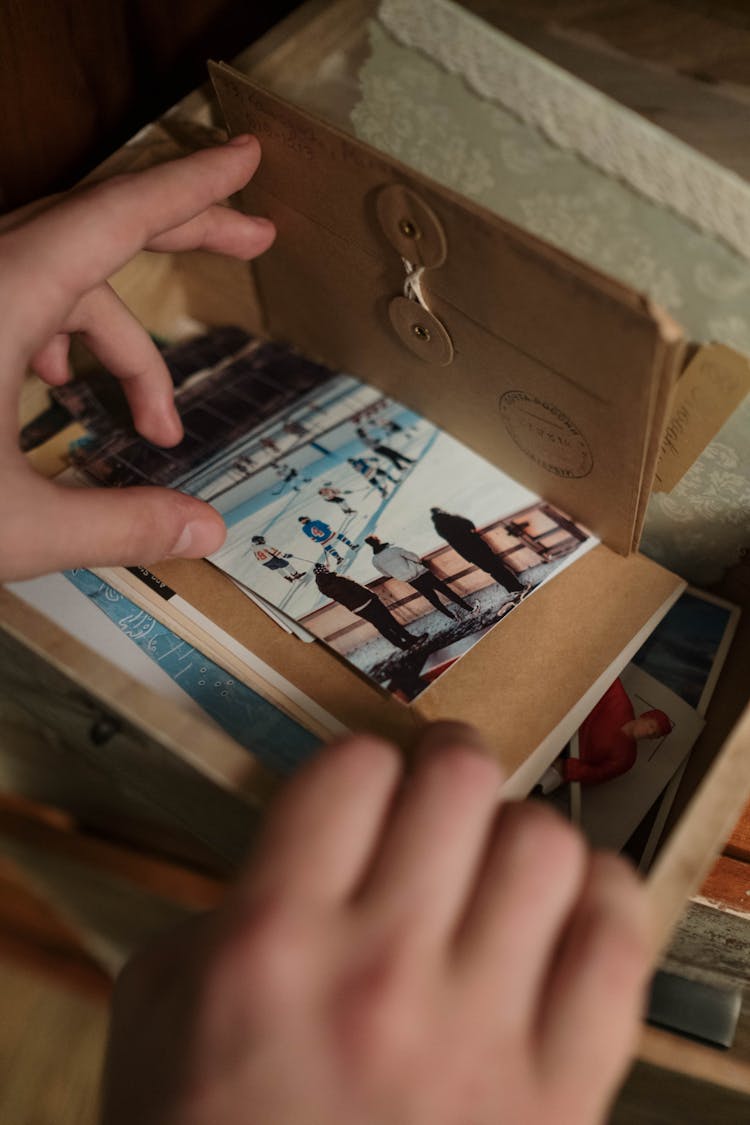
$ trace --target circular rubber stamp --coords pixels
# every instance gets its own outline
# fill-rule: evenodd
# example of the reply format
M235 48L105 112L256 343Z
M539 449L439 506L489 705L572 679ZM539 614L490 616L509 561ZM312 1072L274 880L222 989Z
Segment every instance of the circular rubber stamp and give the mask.
M585 477L592 471L593 458L587 441L571 420L558 407L521 391L507 391L499 400L500 415L510 436L518 447L544 469L560 477L573 478Z

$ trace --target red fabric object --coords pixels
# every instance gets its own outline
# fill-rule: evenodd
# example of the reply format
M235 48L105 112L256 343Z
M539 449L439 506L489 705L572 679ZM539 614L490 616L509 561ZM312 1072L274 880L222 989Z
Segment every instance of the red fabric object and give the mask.
M563 776L566 781L575 781L585 784L596 784L610 780L627 772L635 763L637 756L637 744L635 739L623 733L621 727L635 718L634 710L621 681L617 678L593 709L579 729L579 759L569 758L563 762Z
M655 719L658 723L661 735L665 736L669 734L673 728L673 723L663 710L653 709L642 713L640 718L646 718Z

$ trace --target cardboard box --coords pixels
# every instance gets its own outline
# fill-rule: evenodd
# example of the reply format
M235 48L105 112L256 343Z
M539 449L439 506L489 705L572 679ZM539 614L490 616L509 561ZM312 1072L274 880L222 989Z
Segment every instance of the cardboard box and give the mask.
M198 605L350 724L374 727L406 743L419 721L439 715L463 715L481 724L523 791L540 763L534 754L637 633L681 587L681 580L635 552L684 349L675 323L637 295L283 101L221 68L216 76L232 129L256 128L264 142L265 162L243 202L274 217L281 231L276 248L252 271L199 254L160 261L146 255L115 279L120 293L150 327L164 334L184 314L206 322L234 322L287 337L317 358L365 376L409 403L600 533L604 544L537 594L421 698L419 711L388 700L329 655L288 638L205 563L172 562L157 570L166 581L190 593ZM126 735L106 748L87 747L87 766L131 792L142 824L152 820L193 835L230 865L238 860L248 836L242 810L262 802L274 782L233 742L165 705L3 592L4 667L26 685L41 665L48 668L58 703L81 691L92 706L116 717ZM747 698L748 630L742 626L674 815L674 826L650 879L656 947L668 931L729 830L750 789L750 714L734 726ZM387 307L403 294L402 219L420 228L433 221L437 256L425 257L431 312L450 340L451 362L429 362L406 345ZM150 141L156 141L157 159L214 136L202 102L190 102L187 117L174 113L118 156L119 169L150 161ZM532 399L545 406L544 423L530 431L519 424L512 405ZM564 454L553 459L554 421L565 427ZM282 40L285 67L294 66L294 43ZM27 782L30 791L42 785L42 769ZM100 793L93 802L101 816L107 798ZM524 639L538 638L523 660Z

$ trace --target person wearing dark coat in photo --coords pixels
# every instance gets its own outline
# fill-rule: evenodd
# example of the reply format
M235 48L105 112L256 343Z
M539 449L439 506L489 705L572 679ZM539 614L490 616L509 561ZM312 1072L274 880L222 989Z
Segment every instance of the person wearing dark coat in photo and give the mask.
M478 607L476 603L472 605L455 592L446 582L433 573L420 557L413 552L393 544L381 541L377 535L369 535L364 541L373 549L373 564L381 574L408 584L425 598L442 614L452 620L456 620L456 615L447 608L438 596L438 591L451 601L468 612L474 612Z
M314 566L316 586L323 595L340 604L373 625L384 638L400 649L406 650L425 638L426 634L415 636L409 633L395 618L376 594L367 587L353 580L330 571L323 563Z
M356 431L357 435L363 443L373 450L375 453L384 457L392 462L396 469L400 470L415 463L413 459L394 449L381 443L369 436L362 427L358 427Z
M522 594L527 587L519 580L518 576L491 548L483 538L472 521L466 517L449 513L438 507L432 507L431 512L433 525L437 533L462 557L487 573L497 582L505 587L510 594Z

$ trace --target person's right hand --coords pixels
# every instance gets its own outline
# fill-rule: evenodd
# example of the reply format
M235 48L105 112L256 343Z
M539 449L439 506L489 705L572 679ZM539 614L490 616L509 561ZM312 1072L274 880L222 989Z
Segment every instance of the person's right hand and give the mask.
M122 381L136 428L147 440L169 448L184 437L168 369L154 343L105 280L141 249L172 252L202 248L249 261L269 247L276 233L271 221L247 216L217 204L249 182L261 158L257 139L242 136L218 148L204 150L136 174L120 176L4 218L0 235L0 306L3 312L0 358L0 582L75 566L146 564L168 556L199 557L218 549L227 533L221 516L207 504L173 490L151 487L109 490L66 487L38 476L19 450L17 421L21 385L29 366L51 386L69 380L68 351L70 335L78 334L112 374Z
M352 737L325 751L289 783L266 823L255 857L223 908L142 956L127 968L116 992L103 1115L103 1125L487 1125L592 1125L601 1121L632 1050L648 967L648 934L644 896L632 871L616 856L589 855L576 831L539 804L499 804L499 768L478 748L473 731L455 724L441 724L426 731L414 772L405 779L396 749L369 737Z

